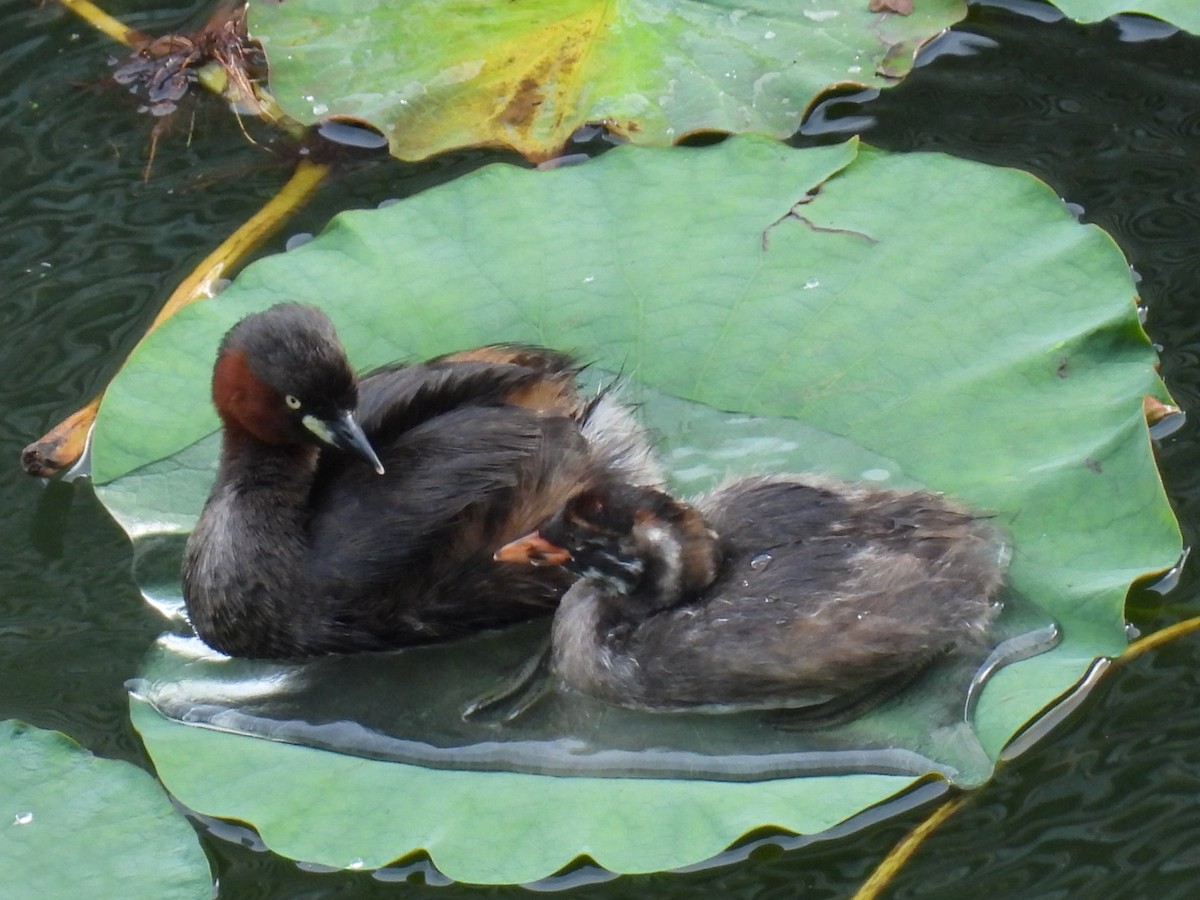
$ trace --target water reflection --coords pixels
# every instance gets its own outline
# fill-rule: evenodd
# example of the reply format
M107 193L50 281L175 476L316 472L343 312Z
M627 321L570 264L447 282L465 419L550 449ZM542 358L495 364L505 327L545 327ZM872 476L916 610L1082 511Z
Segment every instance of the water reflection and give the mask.
M815 730L779 727L778 714L755 712L714 715L695 713L655 714L615 708L577 694L554 690L512 723L465 719L461 712L541 649L547 623L535 623L450 644L388 653L333 657L297 664L231 659L214 653L195 638L168 635L161 639L131 689L164 715L181 722L373 758L451 769L516 771L558 775L693 778L739 781L851 772L916 775L934 771L957 783L974 784L989 777L993 763L974 733L972 718L976 699L991 677L1004 666L1055 646L1058 631L1028 601L1009 595L987 658L952 661L934 667L899 698L855 721Z
M780 712L654 714L612 707L546 683L527 690L509 714L463 716L506 683L526 677L547 643L548 620L447 644L391 652L325 658L297 664L231 659L211 651L193 636L166 635L157 644L131 689L166 716L180 722L372 758L446 769L511 771L559 775L691 778L742 781L854 772L918 776L933 771L960 785L979 784L990 776L994 761L975 734L974 711L991 678L1006 665L1053 648L1059 635L1053 621L1028 600L1007 589L989 647L935 665L895 699L853 721L821 727L796 723ZM844 438L796 420L727 413L627 383L624 388L660 432L675 491L692 496L738 472L822 471L855 481L867 478L896 487L919 487L894 461ZM165 534L144 534L137 540L137 578L148 598L166 616L181 623L177 565L185 524L180 520ZM105 486L105 500L121 517L122 497ZM199 455L216 452L207 438L186 451ZM754 569L770 567L772 555L764 553L750 561ZM594 372L596 387L612 382L610 373Z

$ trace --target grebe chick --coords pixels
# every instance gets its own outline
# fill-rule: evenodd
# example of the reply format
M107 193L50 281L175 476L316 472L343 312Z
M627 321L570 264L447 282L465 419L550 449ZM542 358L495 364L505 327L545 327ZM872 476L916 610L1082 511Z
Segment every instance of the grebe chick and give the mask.
M573 577L567 571L519 569L492 561L494 547L532 528L598 474L655 482L658 473L634 418L607 392L585 403L576 391L577 366L568 356L537 347L495 346L454 354L412 366L390 366L357 380L328 318L316 308L287 303L244 318L227 333L220 346L213 374L213 400L223 424L222 450L215 485L184 550L183 595L192 625L202 640L230 656L296 658L329 653L376 650L445 639L551 612Z
M891 490L791 475L736 480L688 504L652 488L613 483L584 489L532 533L501 548L497 560L566 567L581 577L564 596L553 622L551 666L561 683L611 704L654 711L709 711L850 705L875 694L886 700L889 684L903 686L940 656L980 645L1000 606L996 599L1007 559L1007 546L990 522L931 492Z

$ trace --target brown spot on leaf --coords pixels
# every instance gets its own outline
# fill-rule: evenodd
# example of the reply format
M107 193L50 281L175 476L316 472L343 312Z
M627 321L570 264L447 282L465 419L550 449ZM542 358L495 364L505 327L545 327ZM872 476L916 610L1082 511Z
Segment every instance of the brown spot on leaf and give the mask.
M522 80L518 88L499 115L498 120L507 125L515 127L528 124L533 118L541 105L545 102L545 97L538 82L534 78L528 77Z
M1085 466L1092 472L1096 474L1101 474L1103 471L1103 467L1100 461L1090 457L1085 459Z
M877 13L881 12L892 13L906 16L912 13L914 9L914 0L870 0L868 7L870 12Z
M556 18L509 41L515 47L504 47L498 58L508 61L497 66L487 65L483 78L492 86L492 108L483 112L488 125L484 130L495 144L514 147L534 162L557 156L565 136L577 126L580 83L576 71L588 54L602 16L594 10L588 10Z

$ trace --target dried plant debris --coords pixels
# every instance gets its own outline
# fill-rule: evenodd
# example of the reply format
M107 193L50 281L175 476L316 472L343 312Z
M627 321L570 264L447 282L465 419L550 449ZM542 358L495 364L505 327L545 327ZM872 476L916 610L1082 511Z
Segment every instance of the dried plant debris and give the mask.
M201 70L213 63L223 75L223 83L219 86L225 97L243 109L257 113L262 112L254 86L259 75L265 72L265 58L260 48L249 40L246 28L246 3L223 3L204 26L192 34L174 33L157 38L143 45L116 67L113 78L146 101L139 110L157 117L167 116L176 111L179 102L204 75Z

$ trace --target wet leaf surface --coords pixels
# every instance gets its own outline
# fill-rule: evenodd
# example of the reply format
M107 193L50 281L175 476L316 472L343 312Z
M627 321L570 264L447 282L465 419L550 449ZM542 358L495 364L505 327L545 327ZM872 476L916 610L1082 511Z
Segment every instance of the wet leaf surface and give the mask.
M355 0L334 4L313 0L292 0L278 4L256 4L251 8L250 31L267 52L272 95L293 118L309 124L340 114L372 122L388 136L393 155L412 161L461 146L508 146L537 161L555 155L576 128L599 121L635 143L662 146L699 131L748 132L784 137L794 132L809 101L827 85L844 82L883 87L907 73L919 45L964 16L964 0L923 0L911 17L869 11L865 0L685 0L543 0L504 5L477 0Z
M1168 399L1153 370L1154 355L1137 321L1128 266L1101 231L1079 223L1052 192L1030 176L927 154L893 155L849 144L799 152L766 140L733 139L713 148L664 151L622 147L586 165L539 173L499 165L382 210L344 214L313 242L250 267L218 301L191 306L139 348L106 397L95 435L95 473L102 497L142 547L156 531L185 531L204 499L215 456L207 379L218 339L239 316L283 299L320 303L331 313L355 363L364 367L499 340L532 341L571 349L656 391L730 413L799 420L896 463L906 476L993 513L1014 542L1011 587L1047 612L1063 629L1059 647L1001 670L982 691L972 724L985 754L993 760L1012 735L1083 676L1095 656L1118 654L1125 643L1123 603L1130 580L1176 561L1180 539L1153 465L1142 408L1144 395ZM446 874L468 881L524 881L547 875L583 852L618 872L670 868L705 858L760 824L811 834L913 783L911 776L857 775L729 784L659 779L567 778L498 772L453 772L361 759L170 724L138 702L133 713L162 778L182 801L200 811L252 821L277 853L338 866L377 866L418 848L427 850ZM759 461L750 450L730 471L752 471ZM255 789L269 770L272 791Z

